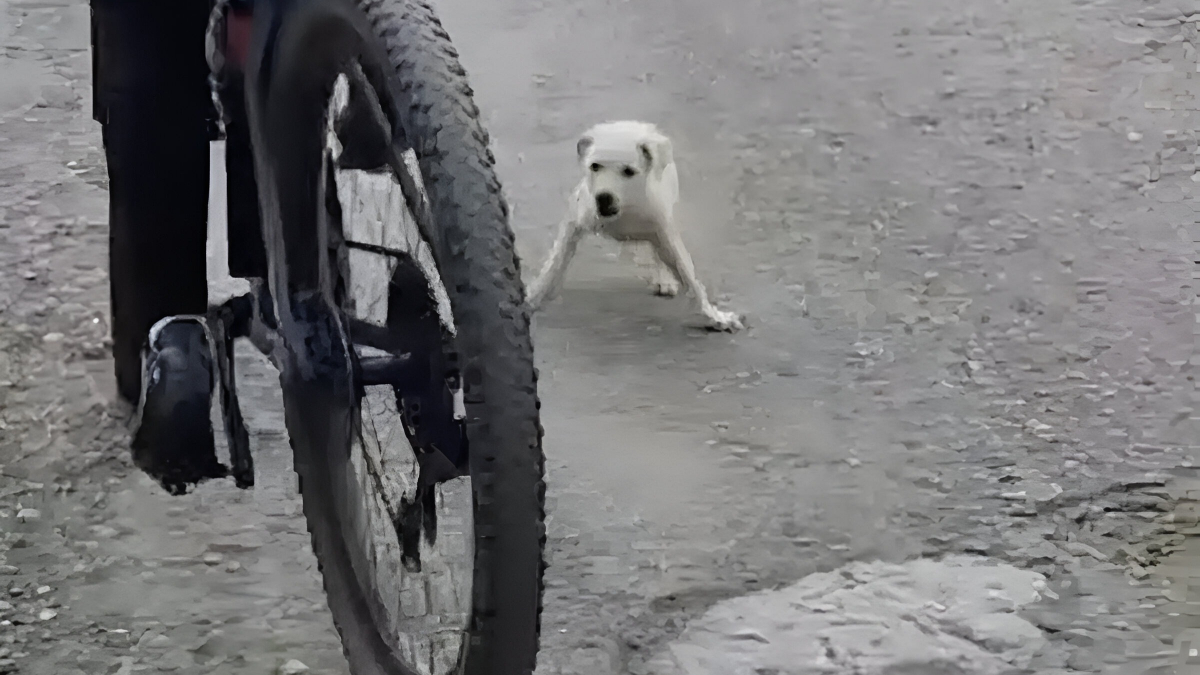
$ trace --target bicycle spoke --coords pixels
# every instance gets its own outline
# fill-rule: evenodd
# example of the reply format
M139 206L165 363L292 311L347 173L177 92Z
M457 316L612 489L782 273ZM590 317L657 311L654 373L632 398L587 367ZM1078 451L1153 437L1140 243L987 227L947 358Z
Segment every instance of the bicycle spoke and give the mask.
M453 336L455 329L449 300L431 250L412 208L429 210L414 153L403 153L404 172L383 173L338 167L338 159L348 141L337 136L337 123L352 99L378 106L372 96L358 96L350 89L366 81L360 76L338 76L332 91L326 129L326 154L329 177L324 214L329 248L327 288L341 288L336 300L344 313L343 325L358 357L357 371L362 388L360 434L351 444L351 475L363 497L368 568L359 577L380 596L375 619L386 632L385 638L411 663L428 665L417 672L447 672L460 651L470 605L473 561L470 479L454 479L457 470L446 459L418 453L412 443L420 420L437 411L404 412L399 404L409 396L428 397L430 349L442 350L443 333ZM436 321L397 321L391 297L398 292L412 299L403 311L436 311Z

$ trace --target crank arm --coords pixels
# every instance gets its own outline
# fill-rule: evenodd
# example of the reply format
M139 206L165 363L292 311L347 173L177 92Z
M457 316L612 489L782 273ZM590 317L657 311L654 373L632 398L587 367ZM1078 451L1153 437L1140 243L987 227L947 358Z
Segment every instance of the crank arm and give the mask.
M254 485L254 472L248 432L240 408L235 381L234 340L238 335L236 329L241 328L236 302L244 297L235 299L210 311L208 321L213 339L213 347L217 384L219 388L223 422L231 459L231 473L238 488L246 489Z

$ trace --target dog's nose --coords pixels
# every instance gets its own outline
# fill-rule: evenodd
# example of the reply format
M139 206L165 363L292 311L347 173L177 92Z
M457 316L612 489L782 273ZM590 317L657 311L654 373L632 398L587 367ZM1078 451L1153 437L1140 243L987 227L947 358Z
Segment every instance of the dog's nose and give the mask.
M596 203L598 212L601 216L608 217L615 216L619 211L615 197L611 193L603 192L596 195Z

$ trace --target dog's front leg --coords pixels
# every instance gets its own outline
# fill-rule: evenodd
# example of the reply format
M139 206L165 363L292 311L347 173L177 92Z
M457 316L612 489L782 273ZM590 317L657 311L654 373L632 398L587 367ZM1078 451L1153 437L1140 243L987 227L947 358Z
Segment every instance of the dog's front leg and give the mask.
M536 312L559 290L569 264L574 255L585 232L576 219L570 217L561 223L549 256L543 266L538 276L530 285L527 295L527 304L530 310Z
M653 244L646 241L634 241L624 244L623 249L629 251L632 255L635 263L641 272L649 272L649 281L655 294L664 297L675 297L680 289L680 283L675 275L660 259Z
M736 331L744 327L738 314L717 309L711 302L695 271L694 264L678 233L669 230L660 234L654 242L654 248L663 264L678 278L682 281L699 302L701 311L708 320L709 327L725 331Z
M653 285L655 294L664 297L675 297L678 293L680 289L680 282L677 276L670 267L658 260L654 260L654 276Z

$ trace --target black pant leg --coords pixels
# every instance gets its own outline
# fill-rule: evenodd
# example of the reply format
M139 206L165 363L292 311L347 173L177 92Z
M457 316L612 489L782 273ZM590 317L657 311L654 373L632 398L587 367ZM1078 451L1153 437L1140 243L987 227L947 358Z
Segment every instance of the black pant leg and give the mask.
M110 273L114 351L119 392L127 399L136 400L140 392L140 352L150 326L167 315L204 312L207 306L206 251L210 139L212 116L203 43L209 12L209 0L92 0L95 117L101 122L109 174L110 208Z

